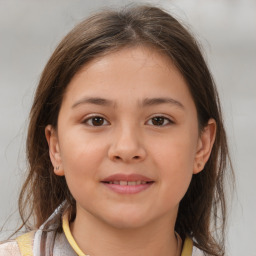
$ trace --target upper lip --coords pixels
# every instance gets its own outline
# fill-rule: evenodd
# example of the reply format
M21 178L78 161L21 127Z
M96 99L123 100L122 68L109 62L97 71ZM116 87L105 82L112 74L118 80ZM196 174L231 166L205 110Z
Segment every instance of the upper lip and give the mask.
M139 181L152 182L153 180L143 175L137 174L122 174L121 173L117 174L111 175L102 180L102 182L121 181Z

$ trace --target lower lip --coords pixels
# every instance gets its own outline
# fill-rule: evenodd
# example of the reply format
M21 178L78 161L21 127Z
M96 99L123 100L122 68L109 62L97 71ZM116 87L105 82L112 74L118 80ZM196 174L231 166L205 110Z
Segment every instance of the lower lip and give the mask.
M153 185L155 183L151 182L153 183L149 183L137 185L120 185L116 184L102 183L103 184L110 189L117 193L122 194L135 194L143 191L147 189Z

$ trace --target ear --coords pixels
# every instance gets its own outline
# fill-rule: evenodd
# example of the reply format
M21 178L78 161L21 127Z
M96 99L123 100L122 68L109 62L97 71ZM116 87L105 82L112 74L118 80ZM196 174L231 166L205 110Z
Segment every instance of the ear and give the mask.
M216 133L216 123L214 119L209 119L208 123L204 128L200 135L199 140L198 138L197 150L194 163L194 168L193 173L196 174L200 172L204 169L204 167L210 156L215 139Z
M62 167L62 163L58 138L56 130L51 126L53 125L47 125L45 129L45 135L48 143L49 149L49 154L52 164L54 168L54 173L59 176L64 176L64 171Z

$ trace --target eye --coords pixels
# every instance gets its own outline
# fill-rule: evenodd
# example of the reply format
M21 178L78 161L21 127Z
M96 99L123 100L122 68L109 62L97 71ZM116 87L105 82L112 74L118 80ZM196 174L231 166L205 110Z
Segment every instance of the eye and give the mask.
M156 116L152 118L147 121L147 124L155 126L165 126L173 123L174 122L170 120L170 119L163 116Z
M85 125L94 126L104 126L109 124L109 122L104 118L100 116L95 116L88 118L83 121L83 123L87 124Z

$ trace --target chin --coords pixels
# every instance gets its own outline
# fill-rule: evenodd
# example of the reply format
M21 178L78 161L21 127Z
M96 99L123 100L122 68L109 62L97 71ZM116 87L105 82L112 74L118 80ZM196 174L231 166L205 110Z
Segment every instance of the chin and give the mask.
M148 221L146 217L145 219L146 214L140 214L132 212L127 211L123 213L122 212L118 212L110 215L110 216L105 215L103 221L110 226L117 229L134 229L142 227L146 225Z
M145 223L141 221L135 221L130 219L128 220L120 219L116 219L113 221L108 221L108 223L106 223L116 229L121 229L125 230L124 229L128 230L131 229L135 229L140 228L145 225Z

